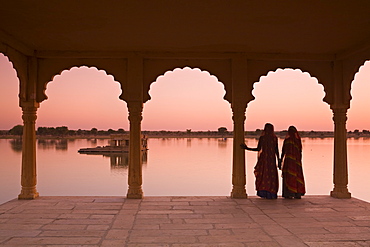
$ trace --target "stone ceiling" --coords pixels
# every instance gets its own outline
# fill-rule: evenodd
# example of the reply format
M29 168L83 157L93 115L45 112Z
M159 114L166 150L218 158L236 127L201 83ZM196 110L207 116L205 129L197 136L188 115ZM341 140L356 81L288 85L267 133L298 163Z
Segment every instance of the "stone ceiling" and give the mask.
M142 1L125 1L60 0L40 0L36 1L22 0L0 0L0 43L13 47L28 55L34 52L116 52L136 51L167 52L242 52L262 54L311 54L340 55L370 47L370 0L316 0L308 1L266 0L262 1L248 0L188 0L184 1L168 0Z

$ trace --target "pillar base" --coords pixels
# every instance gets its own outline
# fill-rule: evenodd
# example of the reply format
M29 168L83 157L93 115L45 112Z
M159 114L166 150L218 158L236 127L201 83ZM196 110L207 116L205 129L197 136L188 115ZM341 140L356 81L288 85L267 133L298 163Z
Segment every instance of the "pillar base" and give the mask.
M343 199L350 199L351 197L351 193L347 191L349 190L346 188L340 190L335 188L334 188L332 192L331 190L330 196L334 198Z
M247 199L248 197L246 193L246 192L245 188L237 188L239 189L233 188L232 192L231 193L231 198L240 199Z
M39 197L39 193L36 190L36 188L22 188L21 192L18 196L18 199L21 200L27 200L34 199L38 197Z
M143 192L141 188L141 187L139 188L129 188L128 191L126 198L129 199L142 199L143 197Z

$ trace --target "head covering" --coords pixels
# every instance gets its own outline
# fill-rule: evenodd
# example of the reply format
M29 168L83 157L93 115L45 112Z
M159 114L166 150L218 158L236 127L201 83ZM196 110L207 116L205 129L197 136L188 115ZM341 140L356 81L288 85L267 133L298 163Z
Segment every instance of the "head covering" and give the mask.
M274 132L274 126L270 123L266 123L264 127L264 129L262 135L269 135L273 136L275 135Z
M298 132L295 126L289 126L288 131L286 138L291 137L297 139L301 140L300 139L300 137Z

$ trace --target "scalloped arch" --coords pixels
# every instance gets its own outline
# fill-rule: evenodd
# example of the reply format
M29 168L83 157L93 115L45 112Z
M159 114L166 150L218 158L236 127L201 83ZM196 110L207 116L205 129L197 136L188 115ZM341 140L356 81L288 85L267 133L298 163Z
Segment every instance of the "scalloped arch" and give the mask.
M360 69L364 66L365 66L366 61L367 62L370 62L370 58L368 59L363 59L357 62L358 63L353 66L354 67L352 71L353 71L353 76L351 77L351 81L353 81L358 73L360 73Z
M367 48L356 53L351 56L343 61L343 74L344 80L350 83L351 85L354 80L357 73L358 74L360 70L360 68L364 65L366 61L370 61L370 47L367 47Z
M317 84L321 85L323 88L324 90L324 85L321 83L320 83L317 77L313 76L308 72L307 71L303 71L299 68L294 68L296 69L290 68L277 68L276 70L272 71L268 71L267 74L263 75L260 76L260 78L259 82L261 81L263 77L267 77L269 74L278 72L278 70L283 70L290 69L294 71L298 70L300 72L303 74L306 73L312 78L313 78L317 79ZM325 89L324 91L325 95L323 99L324 102L328 104L329 104L328 102L324 101L324 99L326 95ZM255 89L255 85L256 81L253 85L253 88L251 94ZM253 94L253 99L254 101L255 97Z
M325 95L323 101L329 104L331 104L333 100L332 84L333 78L332 66L331 62L317 62L314 64L307 62L303 62L300 64L292 65L291 63L277 62L273 64L266 62L252 62L248 64L248 77L249 83L253 85L252 92L254 89L254 84L259 81L260 81L262 77L267 76L271 72L275 72L280 69L286 69L299 70L303 73L308 73L312 77L317 79L318 84L321 84L323 87Z
M191 69L198 69L202 72L206 72L209 73L209 76L214 76L223 85L225 92L223 99L228 100L226 101L231 102L231 60L229 59L167 59L163 60L159 59L148 59L144 61L144 84L143 93L144 97L143 102L149 101L151 97L149 93L151 85L158 80L159 77L164 76L168 72L172 72L178 69L190 68Z
M356 75L360 73L360 69L365 65L365 63L369 61L370 63L370 59L365 59L361 58L363 59L358 59L354 61L349 65L347 65L348 69L347 68L346 75L348 75L344 78L349 82L349 98L351 101L352 97L352 86L353 82L355 79Z
M8 48L9 49L5 49L5 51L1 50L0 51L8 60L12 65L13 69L16 71L16 75L19 81L19 95L18 95L21 101L26 101L31 96L26 93L27 73L27 57L21 54L15 50Z
M198 70L203 73L204 72L209 73L207 74L211 77L215 77L222 85L225 92L223 99L229 102L231 102L226 98L227 93L226 89L225 84L221 81L219 79L216 75L212 74L207 70L204 70L200 68L196 67L185 66L181 68L176 66L171 69L168 70L163 73L158 75L154 81L153 81L149 84L149 88L147 91L148 99L144 99L144 103L145 102L151 99L150 93L149 93L153 84L156 83L159 78L163 77L168 73L172 73L176 71L177 70L182 70L188 68L192 70Z
M21 69L16 69L21 66L17 66L17 64L16 59L12 59L11 56L11 55L5 53L7 52L2 52L0 49L0 53L4 55L4 56L8 61L11 65L12 67L16 72L16 73L18 80L20 79L19 76L19 72L17 72Z
M123 82L125 79L125 75L121 72L126 70L111 61L105 61L105 65L98 62L90 61L87 62L85 61L78 62L74 61L64 61L61 59L52 59L55 61L50 61L50 59L39 59L39 75L37 95L37 101L40 102L47 99L46 91L48 83L54 80L55 77L61 75L64 71L68 71L74 68L88 67L89 68L95 68L99 71L104 71L108 75L112 76L114 80L119 83L122 91L120 99L123 93ZM120 69L116 69L117 66Z

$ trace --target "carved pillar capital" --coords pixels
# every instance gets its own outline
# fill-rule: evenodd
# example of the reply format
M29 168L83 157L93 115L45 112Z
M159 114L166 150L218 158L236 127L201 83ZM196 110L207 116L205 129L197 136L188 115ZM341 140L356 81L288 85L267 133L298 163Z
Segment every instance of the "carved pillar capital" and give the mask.
M142 119L143 103L138 101L128 101L127 103L129 116L128 117L129 121L133 123L141 123Z
M333 114L333 118L334 124L345 125L347 120L347 108L343 107L344 108L332 108Z
M232 108L232 119L233 121L238 123L242 122L244 123L246 119L245 113L246 109L245 111L246 108L241 106L235 106L233 107Z
M22 119L24 123L35 122L37 118L37 117L36 113L38 108L38 103L37 105L33 104L29 104L25 105L22 105Z

